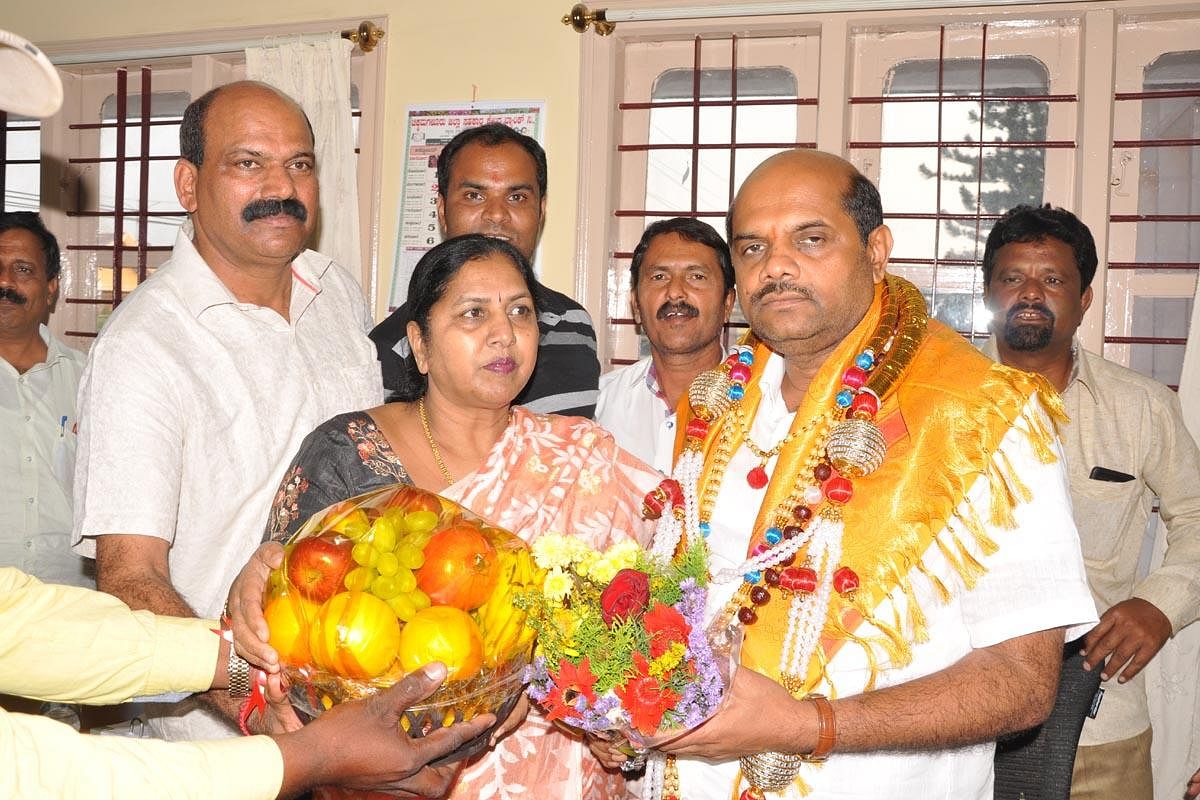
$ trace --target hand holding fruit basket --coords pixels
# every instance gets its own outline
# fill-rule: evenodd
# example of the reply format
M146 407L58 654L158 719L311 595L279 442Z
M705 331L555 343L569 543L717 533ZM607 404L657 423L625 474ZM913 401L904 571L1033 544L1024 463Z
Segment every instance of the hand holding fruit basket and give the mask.
M410 708L400 722L410 735L423 736L435 729L488 712L502 720L520 695L535 633L514 598L541 588L545 573L535 566L525 543L508 531L489 525L455 503L413 486L396 485L373 491L334 505L309 519L286 545L283 564L269 576L262 609L270 630L270 644L277 650L292 688L289 696L298 710L312 717L336 703L361 697L397 682L404 675L434 660L447 665L446 683L423 705ZM453 755L462 758L470 749Z

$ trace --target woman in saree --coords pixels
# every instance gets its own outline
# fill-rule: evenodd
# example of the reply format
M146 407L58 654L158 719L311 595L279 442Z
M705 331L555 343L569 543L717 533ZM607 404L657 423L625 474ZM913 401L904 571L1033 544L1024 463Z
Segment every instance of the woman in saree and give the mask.
M313 514L334 503L382 486L405 482L440 494L530 542L549 530L573 535L600 549L624 537L646 542L651 528L640 516L642 498L662 477L619 448L608 433L587 419L536 414L512 403L535 367L539 335L532 269L526 259L507 242L473 234L446 241L428 252L418 263L410 280L408 302L414 316L406 334L411 345L405 385L383 406L333 417L307 436L282 481L273 504L266 538L284 541ZM533 713L515 731L465 767L450 796L457 798L590 798L610 800L627 794L621 776L604 770L581 742Z

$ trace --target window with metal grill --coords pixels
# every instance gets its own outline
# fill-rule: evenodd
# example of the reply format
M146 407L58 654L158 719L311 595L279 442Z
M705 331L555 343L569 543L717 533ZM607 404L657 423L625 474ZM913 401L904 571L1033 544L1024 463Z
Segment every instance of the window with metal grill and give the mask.
M1170 386L1179 382L1192 312L1196 274L1200 267L1200 51L1193 48L1200 29L1196 21L1138 19L1125 22L1118 29L1118 51L1121 55L1114 101L1113 175L1110 190L1110 233L1106 284L1108 303L1105 328L1105 355Z
M848 143L851 159L879 182L885 219L896 239L890 269L912 280L924 292L933 315L966 336L985 339L990 316L983 306L981 264L986 239L997 217L1018 204L1041 204L1047 196L1047 170L1056 159L1060 174L1068 173L1076 142L1069 136L1077 99L1061 45L1076 40L1078 23L1070 20L1042 27L972 24L902 32L860 31L853 36L854 47L865 51L856 63L870 66L855 84L856 91L870 91L882 71L882 93L850 96L856 137ZM880 137L873 141L857 137L878 128ZM1053 123L1063 138L1049 138ZM1056 205L1068 204L1070 199L1055 197Z
M41 125L39 120L12 114L0 110L0 196L3 200L3 211L37 211L41 194L40 185L41 170L40 165Z
M630 310L629 263L644 226L660 219L681 216L701 218L724 234L724 218L735 191L750 171L769 156L790 147L815 147L815 60L819 46L815 37L800 36L744 38L700 36L644 48L628 46L625 57L633 70L619 107L621 138L617 145L621 204L613 211L616 235L608 277L609 364L628 364L649 353L647 340L637 334ZM681 56L690 59L689 67L660 67ZM728 329L745 328L745 322L737 309Z

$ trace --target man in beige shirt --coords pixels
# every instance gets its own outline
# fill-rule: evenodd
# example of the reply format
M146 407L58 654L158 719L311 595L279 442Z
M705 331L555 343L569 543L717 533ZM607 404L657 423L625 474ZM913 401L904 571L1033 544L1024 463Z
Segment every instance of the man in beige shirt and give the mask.
M1092 299L1091 282L1098 264L1094 241L1086 226L1068 211L1047 207L1018 206L998 221L988 239L983 262L985 303L993 313L992 338L985 351L1007 365L1042 374L1061 392L1071 422L1060 432L1067 458L1073 507L1089 581L1102 621L1085 638L1086 668L1100 668L1105 693L1095 717L1086 721L1076 759L1072 790L1072 800L1100 798L1151 800L1150 723L1142 671L1171 635L1200 616L1200 453L1186 429L1177 397L1169 388L1081 349L1074 335ZM1145 529L1155 496L1168 531L1168 549L1162 566L1141 579L1136 571Z

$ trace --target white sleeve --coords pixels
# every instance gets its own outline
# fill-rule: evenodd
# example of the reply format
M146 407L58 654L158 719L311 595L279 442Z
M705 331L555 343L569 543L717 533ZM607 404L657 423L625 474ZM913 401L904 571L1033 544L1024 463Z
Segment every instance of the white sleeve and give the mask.
M171 371L149 333L143 336L128 327L100 336L92 346L79 388L79 425L75 473L73 541L75 551L86 556L95 555L95 536L114 533L147 535L173 541L181 479L182 450L187 422L176 384L170 379Z
M1032 496L1031 502L1021 503L1014 510L1016 529L999 528L988 523L986 511L990 506L990 486L985 476L980 478L969 494L973 507L979 511L989 536L999 547L996 553L980 558L987 570L972 590L962 594L962 612L972 647L980 648L1023 635L1056 627L1066 627L1066 642L1085 634L1098 621L1081 554L1079 541L1073 518L1066 470L1061 446L1055 439L1056 462L1043 464L1028 441L1026 420L1022 416L1004 438L999 449L1016 475ZM1025 410L1027 414L1043 414L1035 395Z

